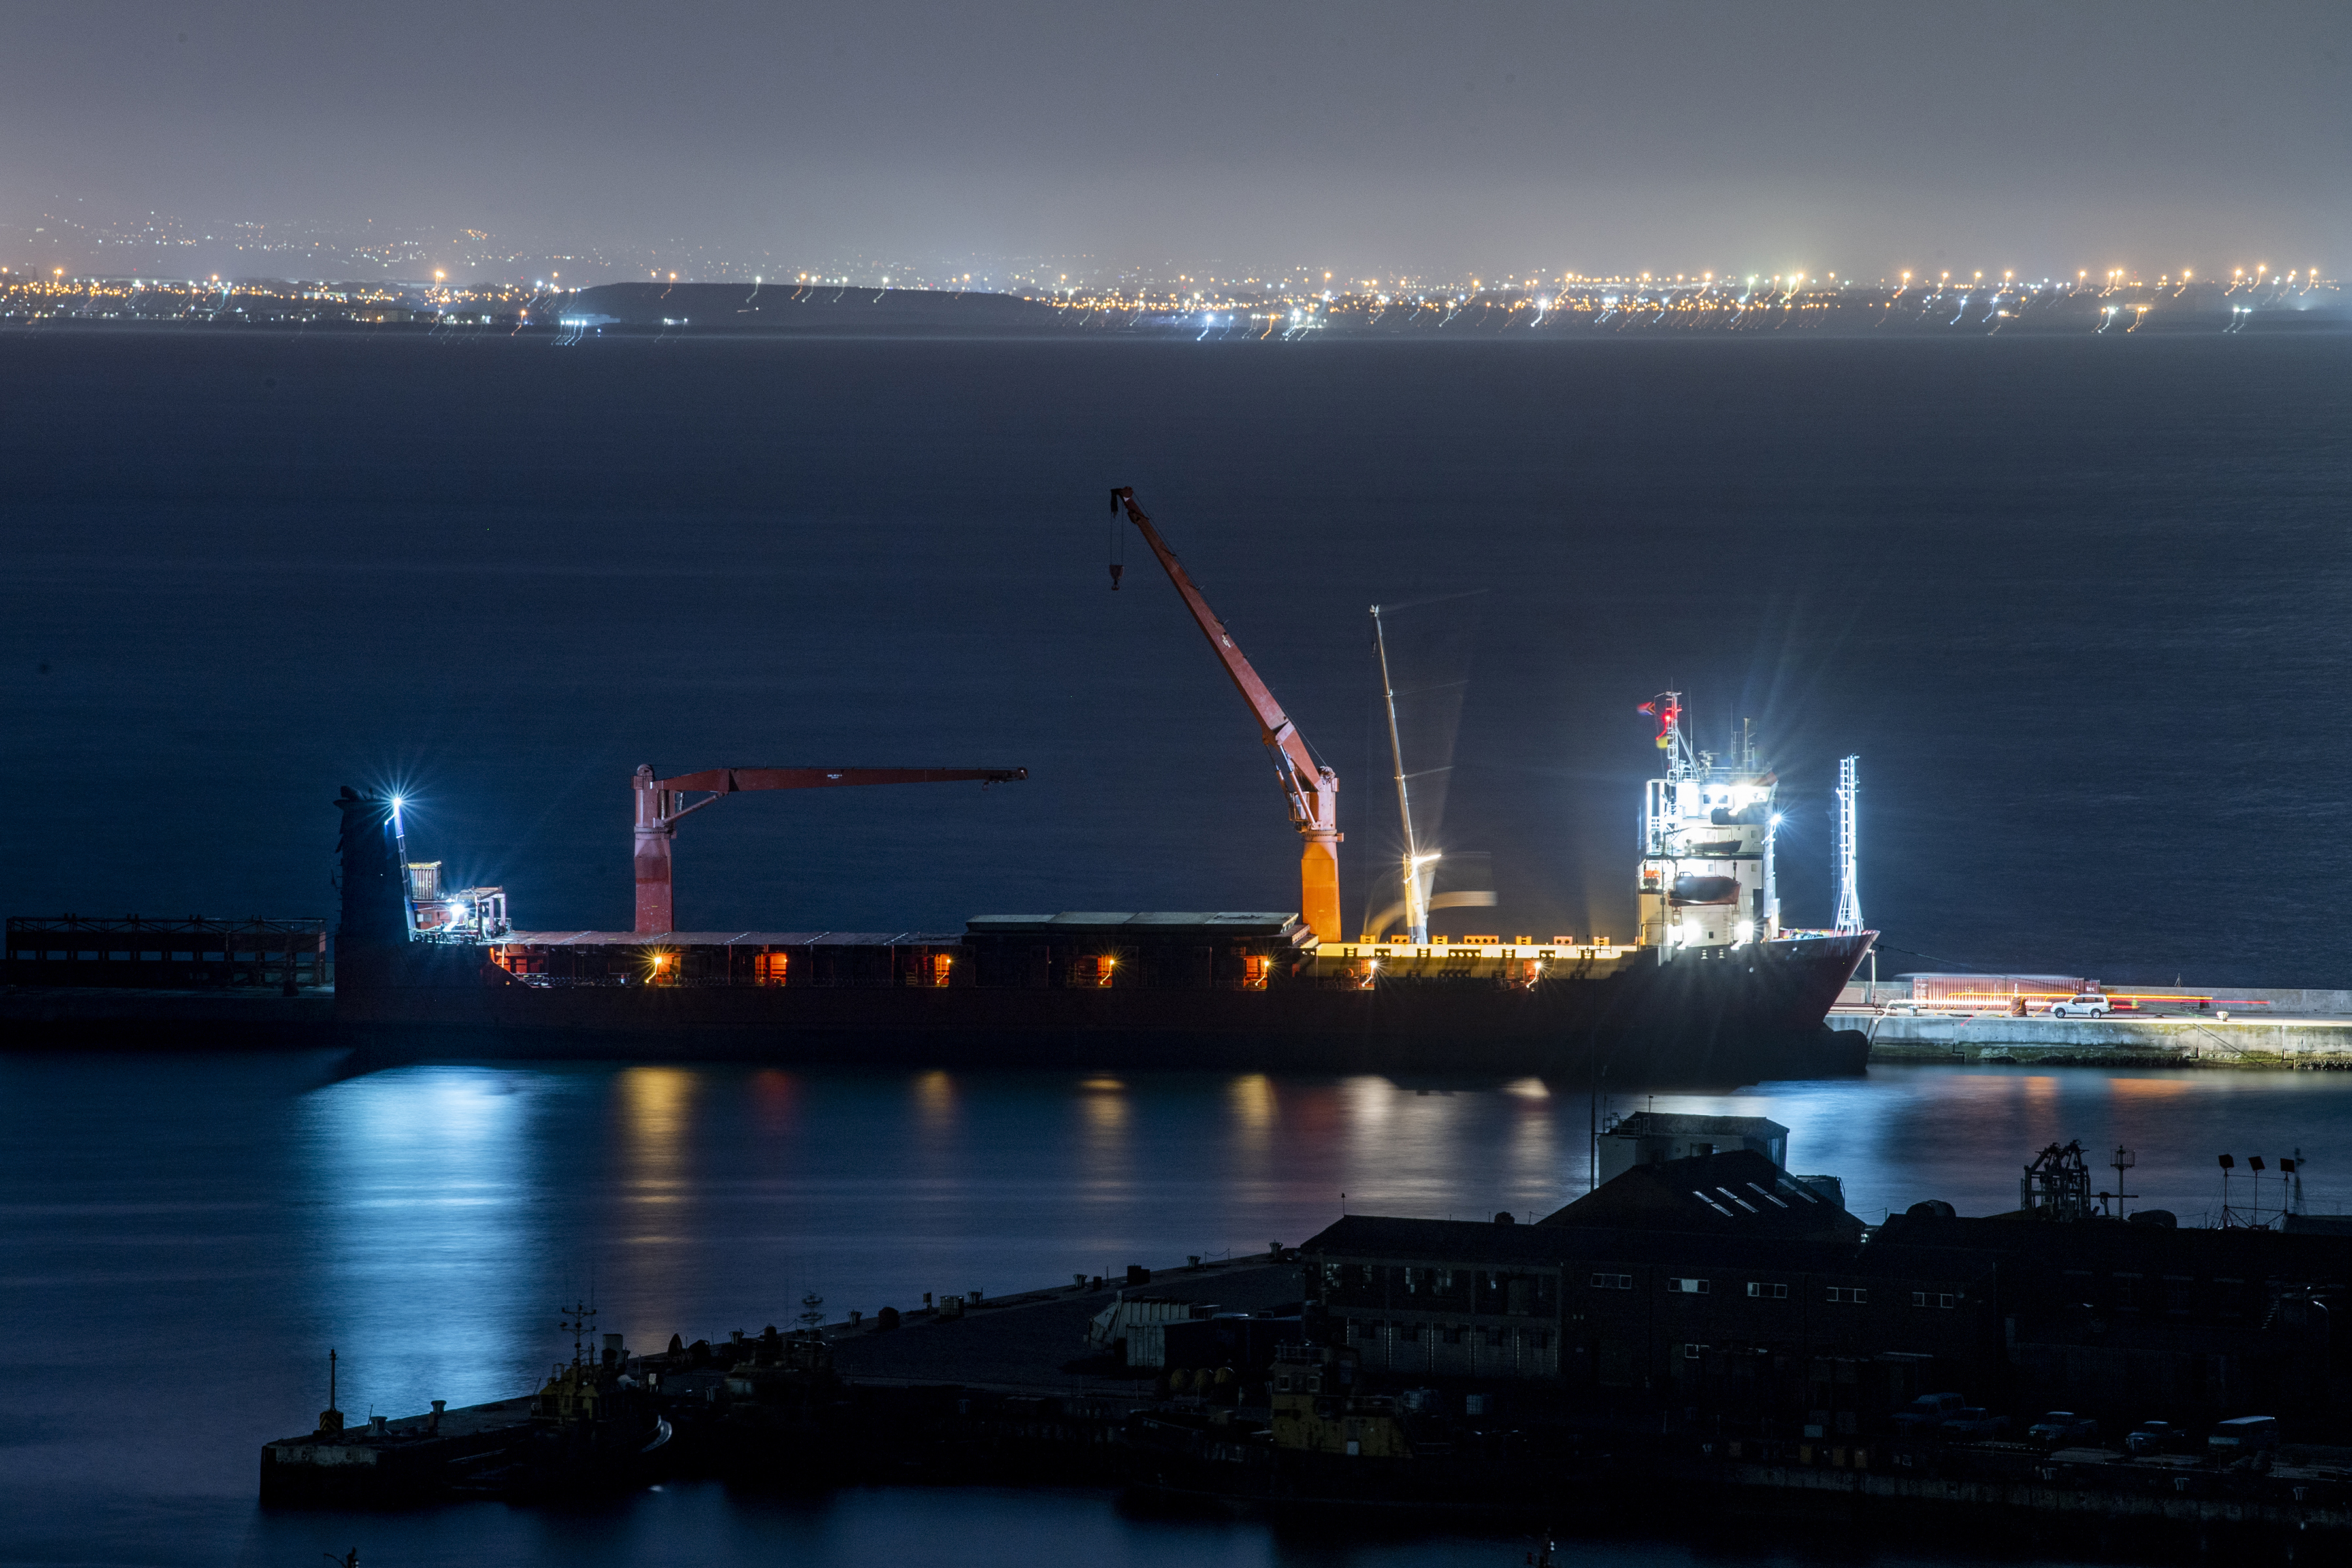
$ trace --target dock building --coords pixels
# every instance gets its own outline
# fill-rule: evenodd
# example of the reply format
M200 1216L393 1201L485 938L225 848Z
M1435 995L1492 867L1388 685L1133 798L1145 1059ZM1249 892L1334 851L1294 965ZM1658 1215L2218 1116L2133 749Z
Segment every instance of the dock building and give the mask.
M1589 1401L1683 1406L1756 1432L1790 1436L1871 1434L1918 1394L1950 1389L1994 1409L2065 1406L2116 1422L2212 1420L2250 1411L2314 1418L2352 1396L2352 1345L2330 1332L2331 1314L2352 1310L2352 1237L2302 1232L2187 1229L2106 1218L1953 1217L1932 1203L1872 1228L1746 1149L1638 1165L1535 1225L1349 1215L1301 1246L1308 1311L1327 1314L1330 1339L1353 1349L1370 1375L1405 1381L1468 1380Z

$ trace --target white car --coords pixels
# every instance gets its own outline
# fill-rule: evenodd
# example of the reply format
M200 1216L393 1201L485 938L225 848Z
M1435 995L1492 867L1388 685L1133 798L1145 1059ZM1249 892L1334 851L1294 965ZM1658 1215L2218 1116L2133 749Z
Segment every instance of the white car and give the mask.
M2053 1003L2048 1010L2053 1017L2087 1016L2107 1016L2112 1011L2109 999L2105 994L2085 992L2068 1000Z

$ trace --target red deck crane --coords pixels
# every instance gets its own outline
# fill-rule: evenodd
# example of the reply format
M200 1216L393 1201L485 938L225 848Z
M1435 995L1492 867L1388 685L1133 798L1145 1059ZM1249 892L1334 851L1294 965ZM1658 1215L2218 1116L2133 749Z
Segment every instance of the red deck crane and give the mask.
M819 768L718 768L662 779L656 778L651 765L641 765L635 773L635 933L660 934L675 930L672 842L677 819L735 792L756 790L787 790L900 784L975 781L987 784L1026 780L1026 768L1003 769ZM707 798L687 805L680 804L684 795L707 792Z
M1159 560L1235 686L1256 717L1288 804L1294 826L1304 839L1301 865L1301 916L1322 942L1342 941L1337 847L1343 837L1336 825L1337 774L1312 756L1297 730L1241 651L1135 500L1131 486L1111 490L1112 513L1123 509ZM1114 590L1118 586L1119 567L1112 566Z

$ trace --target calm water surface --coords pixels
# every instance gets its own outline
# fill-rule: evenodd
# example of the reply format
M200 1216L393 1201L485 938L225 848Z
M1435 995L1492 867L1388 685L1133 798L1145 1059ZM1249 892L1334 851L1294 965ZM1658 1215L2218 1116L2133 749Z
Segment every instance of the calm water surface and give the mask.
M1340 1212L1540 1215L1584 1190L1591 1105L1536 1082L1443 1089L1361 1078L792 1072L742 1067L417 1066L354 1075L341 1057L0 1057L0 1562L305 1564L358 1543L364 1563L877 1563L947 1554L958 1562L1516 1563L1514 1542L1303 1538L1255 1522L1173 1522L1129 1515L1104 1493L868 1490L793 1503L693 1484L635 1496L593 1514L482 1505L394 1517L261 1513L253 1501L259 1443L303 1428L322 1403L325 1348L341 1351L344 1410L396 1414L515 1394L562 1351L556 1309L583 1291L636 1344L788 1322L806 1290L840 1310L914 1304L924 1291L1007 1291L1087 1273L1302 1240ZM2021 1161L2053 1139L2137 1149L2135 1192L2194 1221L2217 1204L2213 1154L2304 1152L2314 1208L2352 1196L2352 1085L2333 1075L2068 1072L1909 1067L1852 1081L1774 1084L1730 1097L1656 1096L1656 1108L1763 1113L1791 1126L1791 1167L1839 1173L1865 1217L1933 1195L1976 1213L2014 1205ZM1591 1542L1596 1562L1780 1561L1746 1542Z

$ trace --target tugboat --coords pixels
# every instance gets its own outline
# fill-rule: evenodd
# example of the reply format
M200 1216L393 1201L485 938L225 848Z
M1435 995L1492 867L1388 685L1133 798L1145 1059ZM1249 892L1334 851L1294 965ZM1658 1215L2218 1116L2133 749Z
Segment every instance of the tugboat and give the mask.
M674 1432L656 1408L653 1391L623 1370L628 1358L621 1333L604 1333L600 1356L584 1351L597 1310L575 1305L560 1326L574 1335L572 1362L555 1366L531 1403L529 1425L522 1440L498 1472L472 1479L510 1495L542 1496L634 1488L649 1480Z

